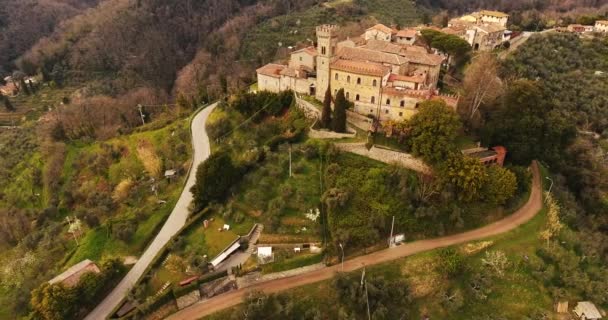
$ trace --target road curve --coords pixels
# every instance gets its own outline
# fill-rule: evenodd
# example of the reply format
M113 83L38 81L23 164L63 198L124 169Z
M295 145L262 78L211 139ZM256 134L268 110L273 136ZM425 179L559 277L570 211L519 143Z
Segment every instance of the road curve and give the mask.
M196 170L199 164L207 159L210 154L210 143L205 128L205 124L210 114L217 105L217 103L204 109L194 116L191 126L193 153L193 160L191 169L184 188L173 210L160 231L133 267L121 281L112 291L92 312L87 315L86 320L99 320L108 318L110 314L129 292L133 286L141 277L148 266L163 247L184 225L189 214L188 208L193 198L189 188L194 185L196 177Z
M418 253L435 249L464 243L504 233L514 229L532 219L542 208L542 184L538 165L535 161L531 167L533 174L533 182L530 196L526 204L514 213L504 219L478 229L459 234L435 239L418 241L402 245L395 248L387 249L349 260L344 262L344 271L348 272L356 270L366 266L378 264L408 256ZM340 264L307 273L257 284L250 287L229 292L195 304L168 317L169 320L188 320L200 318L241 303L244 296L251 291L262 291L266 293L273 293L325 280L332 278L336 272L340 271Z

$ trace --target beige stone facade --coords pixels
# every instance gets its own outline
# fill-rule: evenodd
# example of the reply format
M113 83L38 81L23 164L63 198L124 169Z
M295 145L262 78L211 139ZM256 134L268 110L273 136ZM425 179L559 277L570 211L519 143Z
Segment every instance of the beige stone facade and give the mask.
M443 56L428 52L425 48L403 43L415 39L416 30L400 32L382 25L377 25L367 30L361 37L349 38L343 41L337 41L337 26L324 25L317 27L317 49L310 47L293 52L288 65L269 64L257 70L259 89L276 92L284 90L293 90L298 93L313 95L319 100L323 100L329 86L334 97L340 89L344 89L346 98L354 104L354 111L365 116L373 116L381 121L408 119L416 113L418 104L426 99L439 98L444 99L451 106L455 107L458 98L438 95L436 89L441 67L444 60ZM400 37L406 39L399 42Z
M509 40L510 32L506 29L509 15L496 11L484 10L450 20L447 28L441 29L442 32L459 36L470 44L475 51L490 51L496 49L505 41Z
M608 33L608 20L599 20L595 22L594 30L595 32L604 33Z

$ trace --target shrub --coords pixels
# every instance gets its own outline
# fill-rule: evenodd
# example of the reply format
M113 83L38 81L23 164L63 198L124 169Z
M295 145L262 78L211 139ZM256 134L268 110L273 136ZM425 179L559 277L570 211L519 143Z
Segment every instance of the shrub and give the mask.
M463 257L457 251L452 248L447 248L439 251L439 269L438 271L446 274L450 277L458 276L463 270L465 266Z
M197 211L203 208L212 202L222 200L226 195L230 188L239 180L240 180L244 170L234 164L230 154L224 151L220 151L212 155L204 162L199 165L196 175L196 183L191 189Z

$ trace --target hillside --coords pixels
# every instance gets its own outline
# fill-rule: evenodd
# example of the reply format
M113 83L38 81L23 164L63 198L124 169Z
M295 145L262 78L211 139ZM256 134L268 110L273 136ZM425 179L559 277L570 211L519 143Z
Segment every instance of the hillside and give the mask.
M338 262L338 248L347 245L347 257L357 255L384 241L392 227L390 217L397 217L396 231L406 233L406 241L460 232L494 221L514 211L526 193L526 166L534 159L544 162L558 209L547 210L524 229L476 245L484 247L470 252L465 245L448 251L435 251L371 270L374 285L396 291L406 303L398 306L385 295L377 299L378 318L391 309L413 316L445 317L451 312L462 311L462 319L516 319L516 312L540 320L556 299L592 299L607 308L606 287L608 247L608 148L606 78L596 71L607 71L608 43L564 35L531 38L516 54L493 67L504 81L496 98L483 104L475 118L460 119L449 140L476 138L489 145L505 145L509 151L505 171L517 175L518 190L499 206L483 191L495 192L506 182L487 178L485 168L477 161L462 162L458 145L448 144L436 154L437 180L335 150L331 145L305 137L311 124L287 101L263 117L253 113L274 98L260 94L258 99L241 92L255 81L255 69L264 63L286 59L290 50L314 44L315 26L326 23L340 24L343 37L359 33L378 22L399 27L418 25L440 11L461 12L482 8L535 12L588 10L608 5L608 0L589 1L361 0L205 0L201 1L139 0L0 0L0 76L18 67L24 74L35 75L36 84L9 97L15 110L0 105L0 155L0 262L0 319L30 314L32 290L68 267L86 258L100 262L140 255L168 215L182 187L183 173L189 168L190 154L188 116L202 104L228 96L227 103L218 108L209 124L214 150L228 152L243 173L227 184L227 193L208 206L215 220L209 231L200 220L170 248L173 265L154 268L133 296L140 300L157 294L169 282L178 282L191 275L187 268L213 256L240 234L246 234L254 222L264 224L267 239L324 240L328 261ZM311 298L293 307L305 309L311 303L332 309L332 318L362 312L352 301L340 298L348 294L362 302L353 280L360 275L349 275L304 291ZM261 271L283 270L304 263L285 250L277 256L277 264L264 267ZM413 142L395 137L376 136L377 140L411 152ZM322 223L306 217L316 206L332 207ZM163 176L168 169L175 169L179 176L171 181ZM504 317L490 317L491 313L506 306ZM399 287L388 285L380 276L398 280ZM499 271L483 259L498 258ZM318 262L323 257L319 253L303 260ZM225 222L233 226L229 233L219 230ZM463 99L475 93L462 86ZM431 291L424 283L438 284L438 292ZM285 171L293 160L293 177ZM486 189L490 181L501 186ZM460 158L446 157L454 151ZM83 314L90 305L76 310Z
M99 0L47 0L43 1L35 0L0 0L0 75L4 75L4 71L11 71L14 67L13 61L24 53L41 38L50 34L62 21L82 13L88 8L96 6Z

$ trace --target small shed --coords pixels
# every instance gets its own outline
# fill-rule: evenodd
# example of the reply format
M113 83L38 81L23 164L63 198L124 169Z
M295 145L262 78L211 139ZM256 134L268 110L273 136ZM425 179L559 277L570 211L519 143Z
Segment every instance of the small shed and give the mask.
M211 263L214 268L216 267L233 253L240 247L239 238L212 260Z
M74 265L61 274L50 280L49 283L52 284L61 283L67 287L73 287L79 283L81 276L89 272L99 274L101 271L95 263L88 259L86 259L75 265Z
M272 247L258 247L257 252L258 263L263 264L269 263L274 261L274 256L272 251Z
M577 306L574 308L574 312L579 319L584 320L597 320L602 319L602 317L599 311L595 305L591 302L587 301L582 301L584 302L578 302Z
M177 171L173 169L169 169L171 170L166 170L164 174L165 178L170 179L171 179L177 176Z

